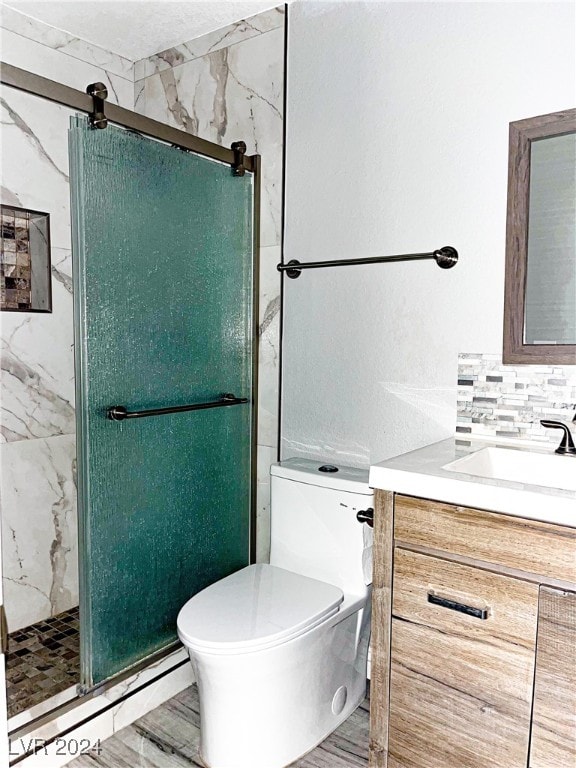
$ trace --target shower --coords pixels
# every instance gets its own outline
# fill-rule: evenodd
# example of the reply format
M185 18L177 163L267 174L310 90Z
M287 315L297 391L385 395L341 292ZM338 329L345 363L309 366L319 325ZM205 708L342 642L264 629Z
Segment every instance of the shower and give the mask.
M69 168L55 169L57 214L51 215L57 237L72 224L72 257L52 261L53 317L65 316L72 326L72 293L74 302L76 441L73 408L45 456L54 493L63 495L60 507L53 506L54 543L49 554L53 569L65 561L66 590L58 582L41 584L41 590L56 597L14 627L8 599L9 652L7 657L9 714L19 735L28 721L73 706L179 648L174 621L179 608L198 589L255 560L255 465L257 349L259 157L244 155L245 144L238 142L230 150L103 101L102 92L95 98L6 64L1 70L12 103L22 112L39 96L51 110L64 142L69 139ZM96 129L97 97L109 125ZM11 530L4 525L4 552L11 546ZM76 519L74 480L78 485L78 515Z

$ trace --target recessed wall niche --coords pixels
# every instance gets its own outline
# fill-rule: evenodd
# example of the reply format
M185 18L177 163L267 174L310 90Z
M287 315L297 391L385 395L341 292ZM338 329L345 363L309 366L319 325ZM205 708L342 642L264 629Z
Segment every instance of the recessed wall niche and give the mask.
M49 214L1 204L0 219L1 238L0 245L0 310L5 311L36 312L52 312Z

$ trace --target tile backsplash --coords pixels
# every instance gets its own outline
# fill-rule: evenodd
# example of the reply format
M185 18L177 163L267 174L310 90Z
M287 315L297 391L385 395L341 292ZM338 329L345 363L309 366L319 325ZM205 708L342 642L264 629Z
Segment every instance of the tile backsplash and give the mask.
M500 355L463 353L459 355L458 376L457 415L456 435L470 435L487 439L495 438L547 442L553 444L559 443L560 435L557 430L542 428L539 420L547 418L556 420L569 421L573 418L576 407L576 366L504 365Z

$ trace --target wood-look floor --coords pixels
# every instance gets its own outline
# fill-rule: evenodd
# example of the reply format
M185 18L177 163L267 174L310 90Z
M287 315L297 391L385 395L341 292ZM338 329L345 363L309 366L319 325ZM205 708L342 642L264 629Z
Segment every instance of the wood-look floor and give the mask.
M194 685L103 742L101 755L84 755L68 764L72 768L155 768L187 768L191 766L204 767L198 756L199 726L198 688ZM293 764L290 768L366 768L368 763L369 719L369 703L366 699L361 706L332 734L318 747Z

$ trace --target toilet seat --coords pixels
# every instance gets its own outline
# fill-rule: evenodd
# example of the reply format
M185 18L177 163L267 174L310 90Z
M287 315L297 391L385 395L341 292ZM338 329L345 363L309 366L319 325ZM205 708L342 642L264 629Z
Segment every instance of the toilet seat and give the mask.
M257 564L246 567L206 588L189 600L180 611L177 622L179 636L183 643L193 649L210 653L245 653L272 647L297 637L337 613L344 598L342 590L336 586L267 564Z

